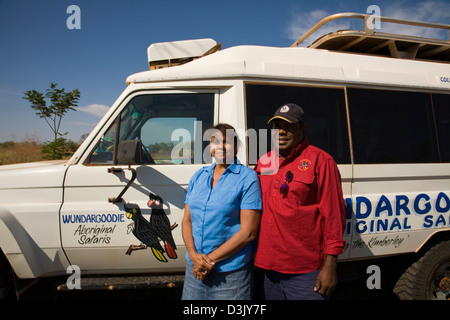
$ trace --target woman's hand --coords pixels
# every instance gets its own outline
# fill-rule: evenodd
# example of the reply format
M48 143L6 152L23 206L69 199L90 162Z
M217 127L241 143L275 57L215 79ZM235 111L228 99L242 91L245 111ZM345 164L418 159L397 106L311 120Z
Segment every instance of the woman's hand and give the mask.
M182 234L190 260L194 263L193 273L196 278L201 280L205 279L212 270L215 264L213 260L206 255L198 253L195 248L194 241L192 234L192 225L189 207L186 203L185 206L185 212L182 221Z
M214 261L207 256L208 255L197 253L196 251L196 253L189 256L194 265L193 272L194 276L199 280L203 280L207 277L214 267Z

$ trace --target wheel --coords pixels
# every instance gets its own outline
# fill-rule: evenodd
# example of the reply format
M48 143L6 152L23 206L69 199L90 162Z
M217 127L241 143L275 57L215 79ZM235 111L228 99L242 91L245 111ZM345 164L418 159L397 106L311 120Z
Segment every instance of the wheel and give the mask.
M420 259L415 262L401 275L394 288L394 293L402 300L450 300L450 241L444 241L437 244L427 251Z

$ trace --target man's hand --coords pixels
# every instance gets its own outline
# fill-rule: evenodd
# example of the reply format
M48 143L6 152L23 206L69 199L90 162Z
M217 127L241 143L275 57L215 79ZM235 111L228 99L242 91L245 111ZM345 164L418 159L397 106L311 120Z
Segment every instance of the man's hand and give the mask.
M337 256L327 255L323 269L320 272L317 278L314 290L322 295L327 296L331 295L331 294L335 289L337 285Z

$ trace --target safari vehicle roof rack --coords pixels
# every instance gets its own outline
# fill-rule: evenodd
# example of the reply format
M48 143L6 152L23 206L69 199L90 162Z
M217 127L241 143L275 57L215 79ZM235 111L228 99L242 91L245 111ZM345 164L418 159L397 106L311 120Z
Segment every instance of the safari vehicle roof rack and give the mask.
M373 22L374 16L369 14L351 13L339 13L327 17L323 19L308 31L290 47L296 47L303 42L313 33L327 23L339 19L351 18L364 20L364 30L340 30L323 36L312 43L309 48L325 49L335 51L368 54L386 56L396 58L424 60L440 62L450 62L450 25L446 24L417 21L380 16L378 21L399 24L417 27L441 29L449 31L449 40L444 40L406 35L375 32L373 26Z

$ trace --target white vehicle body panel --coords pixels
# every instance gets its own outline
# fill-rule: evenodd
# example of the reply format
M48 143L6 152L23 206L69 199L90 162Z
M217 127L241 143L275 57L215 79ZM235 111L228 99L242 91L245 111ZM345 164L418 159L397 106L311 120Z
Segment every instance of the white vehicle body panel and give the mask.
M61 247L59 224L59 211L61 206L64 175L67 168L61 161L0 166L0 171L2 187L0 193L0 224L1 248L8 258L16 273L20 277L31 278L46 274L58 273L69 265Z
M149 249L133 251L131 255L124 254L131 244L139 245L139 241L130 233L129 224L122 203L109 203L108 198L117 196L129 180L131 173L125 165L86 165L87 160L100 140L132 97L145 94L210 92L214 94L214 123L222 122L229 123L237 129L242 145L237 155L241 163L248 165L248 140L245 136L247 121L245 87L247 83L262 83L270 85L306 86L333 88L356 87L430 92L450 94L450 82L444 80L450 77L450 64L385 58L301 48L278 48L242 46L224 50L180 66L138 73L126 78L129 85L66 165L41 166L34 164L0 167L0 246L19 277L29 278L64 273L69 264L79 265L85 273L112 273L173 272L183 270L185 250L181 235L181 221L183 213L185 191L192 174L206 164L160 165L131 165L137 172L137 179L124 195L125 201L138 204L146 217L152 215L146 204L149 192L162 195L165 200L164 209L170 221L178 224L172 232L177 248L178 258L162 263L154 259ZM450 163L432 163L428 164L339 164L348 211L346 231L344 235L347 245L340 259L355 259L404 253L417 251L427 239L437 232L449 230ZM110 167L122 168L123 172L115 174L107 172ZM366 200L372 204L370 214L364 204Z

